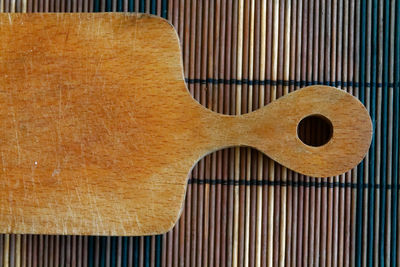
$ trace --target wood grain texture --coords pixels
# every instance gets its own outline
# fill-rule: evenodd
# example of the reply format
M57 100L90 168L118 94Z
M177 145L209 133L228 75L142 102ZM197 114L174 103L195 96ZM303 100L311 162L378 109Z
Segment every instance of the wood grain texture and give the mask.
M118 235L143 235L163 233L171 228L179 216L184 198L188 173L197 161L206 154L225 147L238 146L255 147L288 168L307 175L324 177L344 173L362 160L369 146L372 133L371 121L367 112L359 101L345 92L328 86L311 86L287 95L257 111L239 116L221 115L208 110L192 99L184 83L179 42L173 27L165 20L147 15L124 14L0 14L0 51L0 150L1 154L0 187L3 193L0 197L0 232L13 233ZM319 114L329 119L333 126L333 135L328 143L319 147L306 146L297 136L297 126L301 119L311 114Z

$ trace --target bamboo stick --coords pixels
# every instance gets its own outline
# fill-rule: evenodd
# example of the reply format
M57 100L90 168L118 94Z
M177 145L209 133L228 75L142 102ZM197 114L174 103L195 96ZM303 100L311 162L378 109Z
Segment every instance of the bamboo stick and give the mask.
M373 211L374 213L374 235L373 239L374 245L374 266L379 266L381 261L383 264L379 249L380 245L380 237L381 219L385 219L380 217L382 211L380 203L381 202L381 190L379 189L382 184L382 174L381 170L382 158L382 110L383 94L382 90L383 54L383 49L377 49L377 51L371 51L373 56L373 67L375 64L376 70L376 74L372 73L372 88L376 87L376 125L375 136L376 140L375 169L375 174L374 179L377 186L375 190L375 207ZM373 19L373 36L380 39L372 41L379 47L383 47L383 1L379 1L379 6L378 6L378 1L373 1L374 10ZM383 189L382 194L384 197L384 191Z
M325 83L328 84L335 78L335 66L336 60L332 57L336 55L336 50L332 49L332 46L335 46L337 40L333 40L332 19L334 24L336 24L336 17L332 16L333 10L337 10L336 9L330 0L326 3L326 35L325 52L326 56L325 65ZM331 187L327 189L327 229L326 262L326 266L333 266L333 260L332 255L334 251L333 246L337 243L333 244L334 236L333 232L334 224L334 215L333 211L334 207L334 189ZM329 177L328 180L329 184L334 182L334 177Z
M220 42L217 41L219 54L219 58L218 79L230 80L231 76L231 41L232 13L232 2L222 0L220 6L220 38ZM230 150L226 148L221 156L222 179L225 183L222 188L221 197L221 202L226 204L221 207L221 226L220 231L221 231L219 255L220 257L217 262L222 266L227 265L227 245L230 232L228 226L228 222L227 217L232 218L232 216L229 217L229 195L230 187L227 182L232 179L232 177L229 168ZM218 109L219 113L230 114L230 85L226 83L218 85L218 90L216 95Z
M202 60L202 47L207 43L204 36L202 27L203 11L202 1L198 1L196 8L197 9L196 20L196 42L195 73L195 79L200 81L202 72L206 71L201 69L206 67L206 64L204 60ZM196 247L196 251L195 257L197 266L202 266L202 256L203 224L199 222L203 222L204 196L204 184L201 182L197 187L197 219ZM205 104L201 99L201 92L204 88L204 84L196 83L195 86L194 96L197 101L204 105ZM204 168L205 162L204 158L197 163L198 169L197 178L201 181L204 181ZM194 5L192 2L192 6Z
M310 177L301 175L300 177L300 181L304 182L304 186L301 187L300 192L300 201L303 199L303 201L299 203L300 205L299 210L302 210L303 215L298 217L302 219L299 224L301 228L301 231L299 231L299 240L303 239L302 240L302 245L298 255L300 255L299 262L303 261L303 265L309 265L309 247L307 246L309 238L310 227L310 223L309 219L310 215L310 187L306 185L310 184ZM311 81L311 72L312 74L311 65L310 44L309 46L312 31L308 31L309 9L308 5L309 1L303 1L302 5L303 11L301 27L302 27L301 33L302 35L302 42L300 50L302 59L300 64L301 68L300 75L300 87L304 87L307 83ZM311 140L312 136L310 131L313 129L305 129L307 137ZM304 197L301 197L302 193Z
M177 29L180 37L181 45L183 42L184 35L184 31L185 13L185 0L180 0L179 3L179 24L178 29ZM161 4L160 6L160 14L161 12Z
M390 98L390 89L388 84L389 78L389 45L390 41L389 38L390 20L388 14L390 14L390 5L389 1L384 1L380 7L380 23L382 32L379 34L383 37L380 42L382 49L380 49L381 53L382 62L381 66L382 70L381 83L382 81L382 111L381 115L382 125L382 131L381 156L382 160L381 175L381 180L382 192L380 202L380 214L381 226L379 230L379 264L390 264L390 257L387 252L388 246L386 239L388 235L390 215L390 210L387 209L388 205L387 201L390 197L391 191L386 189L388 186L388 182L390 179L388 175L388 164L391 160L391 154L387 154L389 150L391 150L388 136L391 137L388 133L390 132L390 120L389 115L391 107Z
M209 251L207 259L209 265L214 266L217 253L215 248L219 247L217 241L217 237L215 237L220 235L216 230L217 226L214 226L219 223L218 216L216 213L216 209L215 205L216 201L216 191L218 191L220 197L221 188L221 185L211 186L210 190L209 227L209 237L204 236L205 243L208 237L208 242ZM218 62L218 57L214 57L214 15L214 2L215 1L211 0L209 4L208 33L208 42L207 46L208 52L208 56L207 77L215 77L214 74L219 67L214 67L214 62ZM217 106L214 104L218 101L214 97L214 91L217 91L217 87L209 80L207 84L208 88L208 95L207 99L208 103L208 108L214 111L217 111ZM216 152L212 154L210 179L213 183L217 178L217 159L220 152Z
M342 31L343 15L341 11L343 8L342 0L339 0L337 4L334 4L332 15L332 55L336 55L335 56L332 61L332 71L334 74L331 79L332 80L331 84L333 84L333 81L342 81L342 38L340 32ZM340 204L344 201L344 188L340 187L334 187L334 213L333 222L334 228L333 237L333 265L339 264L343 267L343 254L340 252L343 247L344 237L342 237L344 229L344 209L344 205ZM344 175L339 175L341 176L334 177L335 184L344 183ZM343 89L340 83L335 86ZM333 23L335 19L336 23Z
M263 0L261 2L260 31L260 50L259 73L259 80L264 82L265 78L266 51L266 31L267 25L266 25L267 2ZM256 266L261 266L261 238L263 215L263 207L263 187L258 187L257 190L257 228L256 235ZM272 257L273 253L272 246L272 236L273 230L271 226L268 232L268 237L266 253L267 253L267 263L270 267L272 263ZM260 153L258 153L257 174L257 180L262 182L263 178L263 155ZM262 107L264 104L264 94L265 86L260 83L258 91L258 107ZM270 216L269 212L267 216Z
M298 241L297 250L296 261L299 262L303 262L303 249L307 249L303 247L304 241L303 242L304 226L304 219L305 215L304 208L304 203L303 199L305 198L304 195L304 188L303 183L304 185L305 180L304 176L299 174L298 177L299 186L298 195L298 203L297 218L297 243Z
M250 215L250 186L246 186L244 206L245 211L244 220L244 231L243 266L249 266L250 228L250 222L251 224ZM250 11L249 40L249 61L248 66L249 70L248 75L248 80L253 82L254 78L253 74L254 66L254 61L255 47L254 43L255 27L255 1L251 0L249 6ZM249 183L251 179L251 171L252 159L251 155L253 150L247 148L246 167L246 182ZM249 83L248 89L247 106L247 111L250 112L253 110L253 83Z
M174 232L175 231L171 230L165 235L167 240L166 245L166 262L164 266L172 267L173 265L173 244L174 238L173 240ZM144 259L144 250L145 248L143 247L143 257ZM145 264L143 259L143 266Z
M337 215L338 195L337 188L330 187L328 190L328 226L327 249L327 266L337 266L337 245L338 241L337 238ZM327 82L330 84L332 81L336 80L336 7L333 3L331 6L330 4L331 9L328 8L327 17L328 22L327 25L327 30L330 35L330 41L327 45L327 55L331 54L330 55L330 61L327 61L328 66L326 69ZM333 183L337 183L339 179L338 176L333 177L329 177L327 182Z
M220 59L219 48L220 25L219 21L220 13L220 0L213 0L209 3L212 8L212 12L210 12L210 28L209 48L212 53L210 53L210 61L214 62L209 66L209 72L213 79L218 80L220 75L219 60ZM209 261L211 266L220 264L220 243L221 215L221 205L216 205L214 215L215 213L215 227L213 227L212 236L216 238L212 244L210 241L210 249L212 256ZM211 100L210 106L214 112L221 112L218 104L219 100L218 97L219 85L211 82L209 85L212 90L209 97ZM214 154L213 161L213 170L215 170L214 178L218 180L222 180L222 151L218 151ZM215 203L221 203L222 187L222 183L217 183L215 191ZM210 220L210 225L212 225L213 220ZM221 63L223 64L224 60L222 58ZM213 246L215 250L212 250Z
M394 94L394 90L393 85L395 81L394 76L394 64L395 22L395 8L396 4L395 1L390 1L390 23L388 20L389 26L389 37L390 35L388 56L389 56L388 62L389 72L388 76L389 88L389 101L388 124L388 149L387 153L388 157L387 168L388 185L393 185L393 186L390 192L387 196L386 205L386 214L388 215L386 227L385 258L385 264L389 265L393 262L394 255L391 255L392 247L396 246L391 242L392 234L392 222L395 217L392 213L392 202L395 197L396 191L393 174L392 169L394 165L393 162L394 158L393 156L395 149L393 144L397 144L395 138L393 134L394 127L394 107L395 103Z
M71 255L71 236L69 235L65 237L66 242L65 243L65 265L70 266L71 266L71 261L70 263ZM43 248L42 247L42 236L39 236L39 246L38 265L41 266L42 266L43 262L42 263L42 258L41 256ZM95 256L96 258L96 253Z
M22 267L26 267L27 265L27 235L23 235L21 236L22 242L21 240L22 245L21 250L21 265ZM49 267L52 267L53 252L52 247L53 249L52 245L49 249ZM51 240L55 237L51 236L50 239ZM50 243L51 245L53 244L51 243Z
M190 1L186 0L182 5L184 9L185 16L182 16L182 21L184 17L184 21L182 23L182 34L181 36L182 40L184 68L185 77L190 77L189 67L190 55L190 17ZM190 245L191 245L190 239L191 235L191 223L190 219L191 217L192 195L192 186L190 183L187 187L187 193L185 203L185 210L184 214L185 218L185 238L186 242L185 243L184 260L185 266L189 266L191 258L191 249ZM189 179L192 179L192 174L190 172Z
M371 28L370 14L371 12L370 3L362 2L360 0L360 5L362 5L362 9L366 9L366 14L359 14L360 26L362 27L362 31L360 39L360 44L361 48L365 47L365 51L370 51L371 31L370 26ZM370 188L367 187L364 192L364 196L363 207L363 214L362 253L362 257L361 261L363 266L367 266L368 262L367 260L368 250L368 229L369 219L368 217ZM360 55L360 62L364 61L365 66L363 65L360 66L360 76L362 75L365 77L360 77L360 83L369 83L370 75L370 58L369 53L365 53ZM369 184L369 154L367 154L364 161L364 184ZM362 88L359 90L365 90L365 103L366 107L370 112L370 103L369 98L370 92L369 88Z
M234 217L233 242L232 265L234 267L238 266L238 257L239 235L239 187L238 183L240 179L240 148L236 146L235 151L235 172L234 178L235 182L234 191ZM243 24L244 8L244 4L243 0L239 0L238 4L237 33L237 52L236 56L237 60L236 77L237 80L242 80L242 73L243 41ZM236 85L236 98L235 115L241 115L242 91L242 87L240 83Z
M242 70L237 72L241 73L241 78L237 79L240 81L241 89L240 95L241 100L239 103L239 97L236 98L236 104L241 106L237 107L241 113L247 113L248 111L247 107L248 103L249 71L249 46L250 16L251 1L244 1L243 6L243 33L241 37L242 39L242 55L240 55L240 44L238 38L238 56L242 61ZM240 150L240 163L239 170L240 168L239 187L239 224L238 245L237 260L239 266L243 266L244 262L245 231L245 219L246 207L245 203L246 197L246 187L248 187L245 182L247 175L247 155L248 149L242 148ZM240 13L240 6L239 11Z
M5 234L4 236L3 234L3 265L4 267L8 267L9 265L9 259L10 241L10 236L9 234Z
M45 251L44 253L45 248L44 237L43 235L39 235L39 247L38 264L40 266L44 266L44 257ZM69 256L73 252L75 248L74 247L70 247L71 252L69 252ZM70 266L72 266L71 261L69 265ZM71 259L71 257L68 258Z
M302 57L302 50L304 41L303 26L303 1L297 1L297 21L296 25L297 37L297 43L295 61L296 59L295 72L295 80L301 82L295 85L295 90L299 89L302 85L302 73L301 71L303 62ZM303 201L304 193L304 188L300 183L297 190L296 203L296 208L297 206L296 215L297 222L296 229L296 240L298 244L296 246L295 254L293 258L293 265L297 262L302 262L303 256L303 246L301 245L303 242L303 222L304 216L303 209L304 205ZM303 175L297 175L295 182L303 183L304 179Z
M49 237L48 235L44 235L43 238L44 239L43 242L43 266L47 266L46 267L49 265L48 260L49 256L48 258ZM74 259L72 259L73 264L72 266L76 267L76 263ZM16 249L18 252L17 248L16 246Z
M296 225L297 217L297 197L298 187L293 185L288 188L288 215L287 219L290 224L287 228L287 238L286 259L286 266L294 266L295 260L294 261L296 250L296 243L297 229ZM291 43L290 41L289 72L288 81L294 81L296 73L295 71L296 63L296 44L297 14L297 0L293 0L291 3L291 10L290 37ZM290 180L287 180L293 183L295 182L293 172L289 173ZM294 83L289 83L289 91L294 91Z
M287 175L287 169L284 167L282 167L282 182L286 184L281 187L281 207L280 242L280 249L279 264L281 267L285 266L285 262L287 254L286 251L290 246L290 242L288 239L287 241L288 235L286 235L288 222L291 223L291 221L288 221L287 214L288 206L292 206L287 204L288 200L287 198L287 183L288 179ZM290 54L291 34L290 30L291 14L291 0L289 0L285 3L284 16L284 46L283 53L282 57L284 58L283 69L283 81L290 81ZM283 95L288 94L289 90L289 86L287 83L283 88Z
M208 183L205 183L204 194L204 218L201 222L203 225L203 235L198 238L202 241L202 257L198 259L198 264L208 265L208 260L209 256L208 249L209 245L208 241L209 231L209 201L210 203L209 194L210 189ZM202 67L200 80L202 81L206 81L208 72L207 73L207 68L211 65L207 56L207 52L209 48L208 45L212 46L208 40L209 35L208 31L209 29L208 25L209 11L209 3L210 2L206 1L203 6L202 29L202 61L201 65ZM207 107L207 94L206 96L207 84L202 82L201 82L200 103ZM206 180L210 180L211 168L210 164L211 156L206 156L204 163L205 172L204 177Z
M229 161L228 166L229 180L234 182L233 186L229 186L228 197L228 211L227 230L226 263L229 267L233 265L234 239L236 234L234 229L235 225L235 215L236 211L235 206L235 202L237 198L238 187L236 184L237 180L236 167L239 163L237 151L236 153L237 148L229 148ZM231 29L231 42L226 41L226 45L231 44L230 58L231 62L230 66L226 63L225 67L230 69L230 80L234 81L237 80L237 68L238 60L237 56L238 42L238 13L239 4L237 1L232 3L232 12L226 15L232 14L232 24L227 23L228 29ZM230 103L230 114L234 116L237 104L236 95L236 83L230 83L230 89L229 93L224 95L225 103ZM229 35L227 32L227 38Z
M151 236L150 241L150 253L149 262L151 267L155 267L156 261L156 236ZM123 246L122 241L122 237L121 240L121 250L118 254L118 258L117 265L122 267L123 262L122 253ZM177 261L175 262L174 260L175 265L177 266L178 261L179 260L175 259L175 254L173 259ZM174 231L176 230L175 228ZM175 239L175 235L174 238ZM174 241L176 242L178 241ZM175 253L175 250L174 251Z
M83 252L82 254L83 246L83 238L82 236L78 236L77 245L77 265L78 267L82 267L83 265ZM52 249L51 248L49 251L49 267L51 267L52 261L52 257L51 259L52 253L51 254ZM49 247L53 245L52 242L53 244L52 236L49 236Z
M127 266L133 266L133 257L134 251L132 250L136 249L134 247L134 242L133 237L129 237L128 240L128 249L127 262Z
M169 2L173 5L171 6L169 6L169 11L170 9L173 15L170 19L171 20L173 25L174 25L175 29L178 29L179 25L179 0L174 0Z
M190 263L193 267L196 263L196 249L197 241L196 243L197 227L197 192L198 192L196 183L194 183L192 185L191 219L191 233L190 238L191 242L190 249ZM195 73L196 39L196 2L192 2L191 8L188 4L190 11L190 55L189 62L190 60L189 71L189 79L195 79ZM192 177L198 178L198 168L196 164L192 172ZM189 84L189 90L192 96L194 95L194 84Z
M318 46L318 39L313 36L318 36L319 29L315 27L319 23L313 17L319 13L319 6L318 1L309 1L308 10L308 18L307 57L307 66L306 85L315 83L318 72L318 53L314 52L315 50L314 44ZM315 185L316 179L311 177L307 177L307 181L309 182L309 201L307 205L309 210L309 217L305 223L308 227L309 242L304 247L308 250L307 257L308 260L306 261L308 265L313 266L316 260L314 255L316 254L315 244L315 240L319 237L319 233L316 233L316 217L320 215L315 213L320 211L316 207L319 203L316 202L316 192L317 190ZM314 138L316 133L318 135L318 130L314 129L309 129L310 139Z
M316 232L320 234L320 242L317 242L316 247L320 247L318 252L320 256L316 260L316 265L318 261L322 266L326 266L327 262L326 263L327 235L327 231L325 230L327 226L327 206L326 208L327 202L327 187L325 186L320 189L318 196L322 204L318 206L321 214L320 220L321 224L317 227L320 227L321 231ZM320 4L320 29L319 37L320 35L319 44L319 55L318 78L318 82L323 85L325 77L324 73L325 55L325 41L328 37L325 36L325 25L326 17L325 19L326 10L326 6L323 0Z
M9 0L4 0L4 12L10 12L9 5L10 7L10 3Z
M369 196L374 193L374 181L371 181L372 175L373 175L370 169L370 165L371 165L368 154L367 155L365 161L365 183L367 184L371 183L367 192ZM366 212L364 221L366 222L365 227L365 264L369 264L367 263L371 261L367 258L367 254L370 253L372 258L372 250L368 252L368 247L373 248L368 242L368 231L369 225L374 223L371 217ZM371 75L370 76L371 68L371 58L368 53L366 59L367 64L365 67L366 72L365 73L365 83L367 87L370 87L370 83ZM367 39L369 39L367 44L367 48L370 52L371 24L371 18L368 14L367 30ZM370 110L371 98L371 93L369 88L366 88L366 105L368 110ZM370 203L368 202L374 202L368 200L369 197L365 201L366 207L374 204ZM372 229L369 233L373 233Z
M356 82L358 85L358 79L359 75L354 75L359 73L358 65L359 59L359 50L354 48L359 46L359 41L360 31L354 29L360 29L359 24L359 16L357 10L359 10L359 1L353 1L350 5L349 19L350 23L350 27L349 32L350 36L349 41L349 80L353 82L355 86ZM357 220L357 205L358 193L361 197L363 192L357 192L356 188L353 187L351 197L351 220L350 231L351 235L350 239L351 245L351 249L349 263L351 265L355 264L356 260L356 242L357 232L356 228ZM358 175L356 167L352 173L351 180L352 184L356 184ZM355 87L353 91L356 96L359 97L359 88Z

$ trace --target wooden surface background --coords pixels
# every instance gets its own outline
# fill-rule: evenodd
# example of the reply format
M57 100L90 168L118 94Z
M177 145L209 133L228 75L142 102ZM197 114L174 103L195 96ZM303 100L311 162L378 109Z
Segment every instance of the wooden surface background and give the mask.
M182 40L185 73L190 92L203 105L221 113L240 114L260 107L290 91L312 84L327 84L340 87L358 97L367 107L372 118L375 132L367 158L355 169L343 175L324 179L306 177L289 171L253 150L245 149L229 149L217 152L200 161L191 174L183 215L173 230L163 236L133 237L59 236L25 235L0 235L0 261L3 266L205 266L286 266L309 265L334 266L400 266L399 211L399 152L400 4L398 0L335 0L237 1L215 0L193 1L186 0L148 1L51 1L1 0L0 11L12 12L63 11L69 12L134 11L153 13L167 18L175 25Z

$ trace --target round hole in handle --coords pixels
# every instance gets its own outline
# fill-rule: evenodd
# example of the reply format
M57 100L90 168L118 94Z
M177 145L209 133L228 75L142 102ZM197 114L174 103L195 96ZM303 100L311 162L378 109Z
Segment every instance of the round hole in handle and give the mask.
M297 127L297 134L300 140L305 144L309 146L316 147L322 146L329 142L332 137L333 133L333 126L330 120L324 116L319 114L313 114L303 118L299 123Z

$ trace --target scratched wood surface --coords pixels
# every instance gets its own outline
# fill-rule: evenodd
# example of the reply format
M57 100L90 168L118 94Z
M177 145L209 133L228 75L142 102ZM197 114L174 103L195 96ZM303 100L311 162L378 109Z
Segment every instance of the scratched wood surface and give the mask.
M190 114L200 110L200 105L193 105L193 111L182 103L190 99L183 80L180 51L177 36L171 25L164 20L146 15L83 14L79 15L8 15L0 17L0 33L2 37L0 65L2 94L0 98L2 127L1 134L1 151L3 156L1 181L3 190L1 202L1 232L71 234L136 235L164 232L171 228L178 217L184 196L187 175L195 161L192 154L197 155L196 151L181 145L184 141L197 140L200 120L184 125L191 118Z
M257 111L239 116L228 116L215 113L198 104L189 94L184 83L181 53L177 36L173 28L167 21L146 15L105 14L4 14L0 16L1 53L0 58L0 119L1 123L0 148L2 159L1 185L3 192L0 198L0 231L15 233L115 235L141 235L162 233L172 228L180 213L184 198L188 174L197 161L206 154L226 147L237 146L250 146L258 149L286 167L307 175L324 177L342 174L359 163L369 148L372 132L370 117L361 102L342 90L325 86L312 86L287 95ZM310 115L324 116L332 125L332 135L327 143L317 147L304 144L297 135L299 121Z
M42 0L0 0L0 12L145 12L166 18L176 27L182 44L185 73L189 91L198 102L217 112L233 115L239 106L242 113L254 110L276 98L310 84L327 84L337 86L352 94L365 104L372 118L374 129L373 143L365 159L355 168L343 175L326 178L311 178L286 169L274 162L272 172L269 158L252 149L241 148L238 160L231 156L234 149L226 149L210 154L198 162L190 173L184 209L179 221L171 231L162 235L134 237L39 235L0 234L0 267L19 266L203 266L330 266L400 266L399 209L399 139L400 13L399 1L297 0L268 1L260 0L206 0L202 1L180 0ZM272 46L278 43L278 57L271 57ZM234 215L238 209L239 221ZM236 173L235 161L239 166Z

